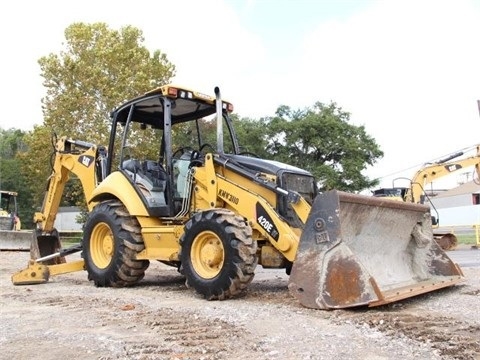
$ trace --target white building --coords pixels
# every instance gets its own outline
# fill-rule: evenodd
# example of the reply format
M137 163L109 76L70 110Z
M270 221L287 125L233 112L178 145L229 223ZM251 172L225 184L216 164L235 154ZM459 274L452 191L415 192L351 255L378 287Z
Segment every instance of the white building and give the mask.
M440 226L465 226L480 225L480 184L470 181L455 188L439 193L435 196L430 196L430 206L438 211L440 222ZM432 210L432 215L435 215L435 210Z
M76 218L80 213L79 207L60 207L56 216L54 225L56 229L60 232L73 232L82 231L82 224L77 223Z

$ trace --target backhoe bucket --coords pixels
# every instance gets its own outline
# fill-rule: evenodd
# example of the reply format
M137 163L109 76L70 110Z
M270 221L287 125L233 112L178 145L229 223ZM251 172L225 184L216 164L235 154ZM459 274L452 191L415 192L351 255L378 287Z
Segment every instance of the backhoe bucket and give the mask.
M37 229L33 231L33 235L32 242L30 248L30 256L33 260L47 256L56 253L60 251L62 247L58 231L54 229L50 232L43 232ZM49 265L64 263L66 261L64 257L57 257L44 262L44 264Z
M424 205L392 201L388 199L351 194L334 190L318 195L313 205L303 231L289 281L289 289L305 308L330 309L360 306L378 306L453 285L464 280L461 270L434 241L429 207Z

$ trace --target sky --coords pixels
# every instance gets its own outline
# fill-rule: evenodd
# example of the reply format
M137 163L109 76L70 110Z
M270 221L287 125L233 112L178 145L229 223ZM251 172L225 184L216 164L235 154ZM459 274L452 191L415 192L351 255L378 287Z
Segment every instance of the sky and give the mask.
M258 118L274 115L279 105L286 105L294 109L306 109L319 101L325 103L334 102L350 115L351 124L365 127L366 132L374 138L384 153L384 157L363 172L371 178L379 178L381 187L401 186L406 184L394 179L401 177L411 178L420 166L461 150L468 156L475 155L474 145L480 144L480 111L476 101L480 99L480 0L221 0L133 1L87 0L74 2L49 0L35 1L19 1L3 3L0 18L0 32L2 47L0 70L4 97L0 128L29 130L42 123L41 98L45 95L37 59L64 50L64 30L74 22L105 22L114 30L130 24L142 30L147 48L152 52L158 49L176 66L176 76L172 82L213 95L214 86L220 86L222 97L234 103L236 113L242 117ZM462 172L436 183L437 187L452 187L466 176Z

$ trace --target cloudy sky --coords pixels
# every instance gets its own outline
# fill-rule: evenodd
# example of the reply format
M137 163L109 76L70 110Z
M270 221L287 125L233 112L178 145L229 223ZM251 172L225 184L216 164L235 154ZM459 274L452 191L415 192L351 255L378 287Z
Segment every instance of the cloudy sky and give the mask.
M367 133L374 137L385 153L384 158L366 172L370 177L381 179L382 186L391 186L394 178L402 176L411 177L422 163L436 160L459 150L467 150L480 143L480 117L477 102L480 98L480 0L383 0L275 0L109 1L88 0L76 1L10 1L2 5L0 32L2 39L1 75L4 98L0 127L6 129L12 127L31 130L35 124L42 124L41 99L44 95L37 59L50 53L57 53L62 49L65 28L74 22L106 22L113 30L125 25L132 25L144 31L145 44L151 51L160 49L176 67L177 75L173 82L211 94L215 86L220 86L223 97L234 103L236 112L241 116L256 118L273 115L279 105L287 105L295 109L309 107L318 101L326 103L333 101L350 113L352 124L365 126Z

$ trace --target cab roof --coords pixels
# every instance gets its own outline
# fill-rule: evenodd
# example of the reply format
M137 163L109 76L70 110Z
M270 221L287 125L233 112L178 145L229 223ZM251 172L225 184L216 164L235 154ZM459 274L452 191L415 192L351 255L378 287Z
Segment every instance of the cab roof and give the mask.
M172 105L171 110L171 118L172 124L184 122L205 117L216 113L216 98L187 88L171 84L159 87L148 92L143 95L128 101L117 108L111 114L112 118L121 123L126 123L131 109L133 105L132 121L150 125L155 128L163 128L165 98L169 98ZM222 111L233 112L233 104L222 100Z
M0 190L0 193L13 196L17 196L19 194L16 192L10 191Z

